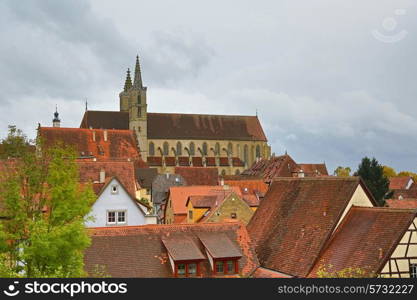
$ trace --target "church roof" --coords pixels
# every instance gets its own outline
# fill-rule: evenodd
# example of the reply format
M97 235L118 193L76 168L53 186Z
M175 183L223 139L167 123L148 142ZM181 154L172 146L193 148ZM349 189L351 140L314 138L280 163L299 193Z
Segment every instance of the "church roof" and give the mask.
M196 114L160 113L148 113L147 135L149 139L176 139L227 140L237 140L268 141L257 116L214 115ZM82 128L113 129L129 129L129 116L128 112L94 111L86 111L80 126Z

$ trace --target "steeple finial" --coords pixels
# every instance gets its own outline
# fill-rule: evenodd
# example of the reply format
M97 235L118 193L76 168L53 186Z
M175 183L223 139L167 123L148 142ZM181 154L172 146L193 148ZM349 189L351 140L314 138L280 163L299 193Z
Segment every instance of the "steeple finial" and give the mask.
M127 74L125 82L124 89L125 92L129 90L132 86L132 83L130 74L130 70L128 67L127 72Z
M143 88L141 74L141 72L139 60L139 56L137 54L136 59L135 74L133 86L135 89L139 89Z
M54 114L53 125L53 127L60 127L60 123L59 114L57 110L57 104L56 106L56 110Z

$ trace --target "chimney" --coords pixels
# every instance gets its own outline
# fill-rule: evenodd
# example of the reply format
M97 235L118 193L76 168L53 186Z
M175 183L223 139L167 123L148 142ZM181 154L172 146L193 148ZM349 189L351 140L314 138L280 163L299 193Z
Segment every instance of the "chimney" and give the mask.
M100 183L104 183L105 181L105 170L103 169L102 168L100 172L99 181Z
M221 178L220 183L221 186L224 186L224 178Z
M93 140L95 143L96 139L96 135L94 130L93 132Z
M104 141L107 142L107 132L108 134L107 130L104 130Z

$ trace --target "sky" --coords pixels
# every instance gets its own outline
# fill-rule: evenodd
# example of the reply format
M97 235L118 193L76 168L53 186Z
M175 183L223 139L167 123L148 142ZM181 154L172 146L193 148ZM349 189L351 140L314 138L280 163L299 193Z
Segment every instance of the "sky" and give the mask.
M277 156L286 152L300 163L326 163L330 173L338 166L350 166L354 171L363 156L375 157L381 164L392 166L398 171L404 170L417 171L417 1L413 0L342 0L219 1L159 0L146 1L110 0L23 1L3 0L0 4L0 138L6 137L8 125L15 125L33 139L38 124L51 127L54 110L58 107L62 127L79 127L84 111L86 98L90 110L119 110L119 94L123 87L127 68L133 69L136 55L140 55L143 81L148 88L148 111L215 114L258 115L273 151Z

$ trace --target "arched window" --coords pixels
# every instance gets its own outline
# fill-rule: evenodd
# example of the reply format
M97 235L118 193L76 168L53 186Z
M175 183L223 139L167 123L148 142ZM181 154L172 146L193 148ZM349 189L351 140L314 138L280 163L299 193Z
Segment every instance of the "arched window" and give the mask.
M168 156L169 152L169 146L168 142L164 142L163 147L163 154L166 156Z
M203 155L207 155L208 151L208 147L206 142L204 142L202 146L202 149Z
M226 170L223 169L221 172L221 175L224 176L226 175Z
M149 156L154 156L155 154L155 147L153 142L150 142L149 145Z
M260 145L257 145L256 148L256 158L260 158L261 156L261 152Z
M228 145L228 153L229 155L233 155L233 147L232 143L229 142Z
M236 168L235 175L240 175L240 171L241 170L237 169Z
M182 146L181 142L177 142L176 147L176 151L178 156L182 155Z
M193 156L195 155L195 146L193 142L191 142L189 146L190 155Z
M249 155L248 145L244 145L244 152L243 159L245 163L248 163Z
M217 143L215 145L215 154L216 156L220 155L220 145L221 144Z
M141 104L141 97L139 94L137 97L137 103L140 104Z

